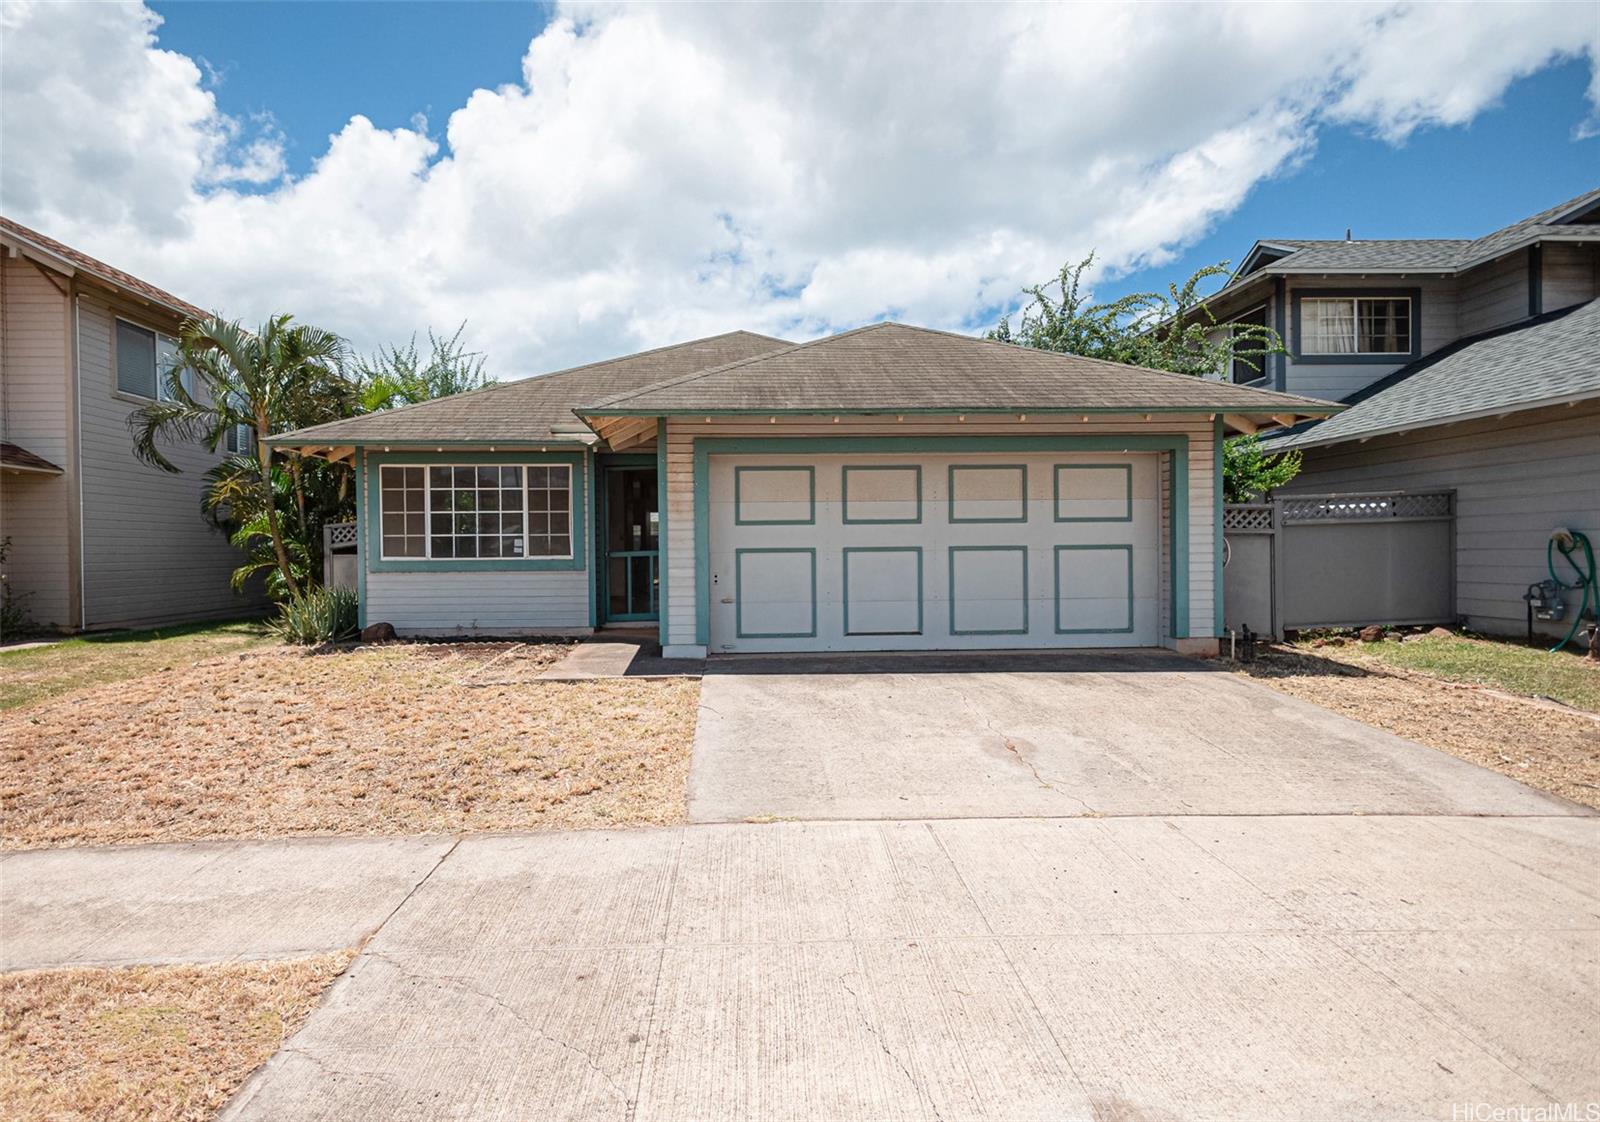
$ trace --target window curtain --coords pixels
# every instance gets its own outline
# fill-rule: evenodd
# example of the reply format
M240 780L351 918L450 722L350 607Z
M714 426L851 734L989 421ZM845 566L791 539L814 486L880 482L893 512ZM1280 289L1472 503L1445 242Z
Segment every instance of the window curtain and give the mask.
M1302 301L1302 328L1307 338L1302 348L1310 353L1323 354L1336 354L1353 353L1356 349L1355 301L1342 299L1315 299Z

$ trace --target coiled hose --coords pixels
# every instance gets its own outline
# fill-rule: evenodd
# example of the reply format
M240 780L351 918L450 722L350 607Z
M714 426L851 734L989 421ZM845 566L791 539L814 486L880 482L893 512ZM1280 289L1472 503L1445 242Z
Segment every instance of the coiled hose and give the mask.
M1571 642L1591 609L1600 615L1600 586L1597 582L1595 555L1588 537L1579 531L1560 530L1552 534L1547 544L1547 564L1551 578L1558 586L1582 591L1581 601L1574 615L1572 626L1560 642L1550 649L1552 654ZM1556 570L1556 555L1558 550L1576 576L1576 581L1563 580ZM1587 567L1579 563L1577 556L1581 552Z

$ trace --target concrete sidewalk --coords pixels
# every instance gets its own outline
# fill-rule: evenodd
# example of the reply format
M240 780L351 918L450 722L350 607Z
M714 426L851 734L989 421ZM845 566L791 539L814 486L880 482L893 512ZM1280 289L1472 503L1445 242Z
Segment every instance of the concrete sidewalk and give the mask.
M411 839L296 839L259 842L214 842L30 851L0 855L0 969L9 970L73 965L198 962L287 957L355 946L377 929L451 849L454 838Z
M814 1118L1449 1118L1452 1103L1526 1104L1600 1099L1600 884L1600 817L1186 817L738 824L441 840L249 842L12 854L0 861L0 937L9 964L204 960L297 954L372 940L303 1029L244 1087L226 1119Z

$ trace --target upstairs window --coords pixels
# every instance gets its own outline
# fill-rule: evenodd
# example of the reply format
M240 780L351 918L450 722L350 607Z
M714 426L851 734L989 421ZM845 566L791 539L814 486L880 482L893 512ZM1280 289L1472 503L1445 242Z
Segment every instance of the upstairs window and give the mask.
M1383 355L1408 356L1413 353L1413 301L1408 297L1340 297L1305 297L1300 303L1300 354L1320 356L1355 355Z
M1229 325L1240 349L1232 360L1230 375L1233 382L1237 384L1252 383L1265 377L1267 370L1267 356L1261 352L1263 348L1262 342L1267 324L1267 306L1263 304L1234 318ZM1239 328L1251 328L1248 335Z
M167 401L173 399L166 374L175 363L178 352L176 340L121 319L116 321L116 374L118 391L146 399ZM191 370L185 369L181 376L183 386L191 395L194 391Z

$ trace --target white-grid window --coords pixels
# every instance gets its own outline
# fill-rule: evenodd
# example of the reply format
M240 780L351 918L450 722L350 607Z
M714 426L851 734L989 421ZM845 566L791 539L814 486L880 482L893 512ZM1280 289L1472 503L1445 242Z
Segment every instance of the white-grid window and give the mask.
M1306 355L1389 354L1406 355L1412 352L1413 310L1410 297L1326 297L1306 298L1301 301L1301 353Z
M424 469L420 467L382 466L381 471L381 516L382 556L387 558L426 557L426 496L424 486Z
M571 465L437 465L415 466L381 465L380 472L382 558L448 559L565 558L573 556Z

